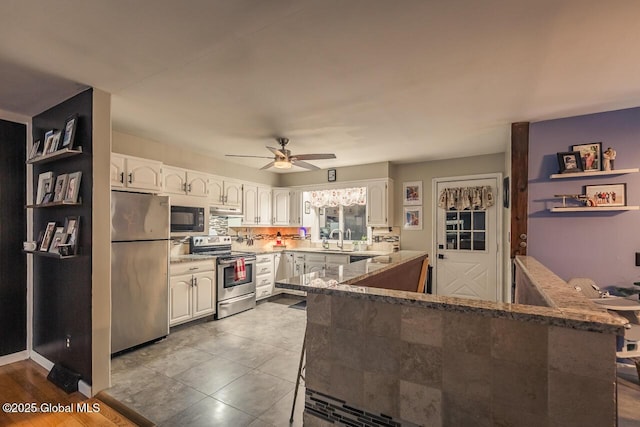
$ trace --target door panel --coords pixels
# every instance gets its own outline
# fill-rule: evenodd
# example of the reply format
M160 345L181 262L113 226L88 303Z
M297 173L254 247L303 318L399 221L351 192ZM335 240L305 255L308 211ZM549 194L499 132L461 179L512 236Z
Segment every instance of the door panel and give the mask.
M435 262L435 293L438 295L494 301L500 301L501 289L498 271L500 260L498 245L499 226L497 210L500 206L496 203L485 210L473 210L469 207L454 207L447 209L436 207L436 222L437 254ZM437 183L437 196L443 189L460 187L492 186L494 198L499 194L498 178L484 178L459 181L445 181Z

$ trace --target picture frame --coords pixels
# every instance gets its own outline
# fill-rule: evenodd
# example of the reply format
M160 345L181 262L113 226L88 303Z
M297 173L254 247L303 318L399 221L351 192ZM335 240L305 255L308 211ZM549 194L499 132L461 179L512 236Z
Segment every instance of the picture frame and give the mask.
M56 232L54 235L48 251L47 252L60 254L59 250L59 246L65 244L68 237L67 233L61 232Z
M51 142L47 152L47 154L53 153L53 152L57 151L60 143L61 135L62 131L55 131L51 137Z
M595 143L572 145L570 150L573 152L579 152L584 172L594 172L603 170L603 165L602 158L603 160L602 142L595 142Z
M422 181L414 181L410 182L403 182L403 205L422 205Z
M44 196L42 201L41 204L47 204L52 202L53 200L53 196L54 196L53 192L47 192Z
M337 174L336 169L328 169L328 182L335 182L337 178Z
M29 155L28 160L31 160L37 157L38 155L38 151L40 147L41 142L40 140L36 140L32 145Z
M67 186L63 200L63 202L68 203L77 203L78 199L82 173L81 171L68 174Z
M35 204L41 204L44 198L45 194L51 192L53 184L53 172L49 171L50 172L44 172L39 174L38 179L38 184L36 193L36 197Z
M66 119L64 130L64 136L62 141L61 148L72 149L74 145L77 126L78 119L78 115L74 114Z
M509 208L510 202L510 179L508 176L503 178L503 207L505 208Z
M310 214L311 210L311 205L310 201L305 201L304 204L304 213L306 214Z
M579 151L574 151L570 152L561 152L557 153L557 157L559 166L559 173L563 174L566 173L572 173L583 172L582 162Z
M56 177L55 184L53 192L54 193L53 198L53 202L62 202L66 193L68 181L68 174L61 174Z
M594 185L589 185L585 186L585 194L587 198L586 205L592 207L606 207L627 206L626 183L620 183L618 184Z
M43 155L48 153L52 144L53 140L53 137L55 130L50 130L45 133L44 137L44 141L42 153Z
M423 222L422 207L415 207L404 207L403 224L403 228L406 230L422 230L423 226Z
M68 255L74 255L78 253L78 242L80 222L80 217L76 216L68 216L65 219L64 233L68 236L67 237L65 244L69 246Z
M53 237L56 226L56 222L48 222L39 248L40 251L48 251L50 245Z

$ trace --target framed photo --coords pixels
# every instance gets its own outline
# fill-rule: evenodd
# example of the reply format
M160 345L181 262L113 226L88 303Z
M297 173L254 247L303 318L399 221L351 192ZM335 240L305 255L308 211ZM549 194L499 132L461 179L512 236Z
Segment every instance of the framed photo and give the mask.
M63 200L65 202L71 203L75 203L78 201L78 197L79 191L82 172L78 171L73 173L68 174L67 186Z
M65 221L65 225L64 232L67 237L65 242L69 247L67 255L72 255L77 254L78 242L78 238L80 222L80 217L66 217Z
M68 174L61 174L56 177L56 180L53 193L54 193L53 198L53 202L62 202L66 193L68 181Z
M587 197L587 201L586 202L587 206L597 207L614 206L626 206L626 184L622 183L623 184L595 185L589 185L585 186L585 193Z
M422 207L404 207L404 223L403 228L407 230L422 230L423 226Z
M47 204L52 202L53 200L53 196L54 196L53 192L47 192L44 196L42 201L41 204Z
M417 181L413 182L407 182L403 183L403 205L422 205L422 181Z
M59 250L59 246L66 243L68 236L66 233L62 232L56 232L53 237L52 242L48 251L48 252L53 253L60 253Z
M40 251L48 251L50 245L55 231L56 226L56 222L48 222L39 248Z
M55 131L51 137L51 143L47 152L48 153L52 153L58 150L60 142L61 136L61 131Z
M38 140L34 142L31 148L28 159L29 160L33 159L38 156L38 151L40 147L41 142L42 141Z
M38 182L35 204L42 204L45 194L52 192L53 180L53 173L51 171L47 172L39 173Z
M336 169L328 169L328 182L335 182L337 178L337 176Z
M503 207L505 208L509 208L510 198L510 178L508 177L504 177L503 180Z
M42 153L43 155L48 153L53 142L53 136L55 131L54 130L50 130L45 133L44 139L44 143Z
M581 161L580 152L576 151L572 152L563 152L557 153L557 155L559 166L559 173L570 173L583 172L582 159Z
M602 170L602 163L603 155L601 142L596 142L596 143L573 145L571 149L574 152L579 151L584 172L593 172Z
M70 149L73 148L77 126L78 118L77 114L67 118L64 129L64 136L62 141L61 148L66 148Z
M310 201L305 201L304 206L304 213L306 214L310 214L311 209L310 208L311 206Z

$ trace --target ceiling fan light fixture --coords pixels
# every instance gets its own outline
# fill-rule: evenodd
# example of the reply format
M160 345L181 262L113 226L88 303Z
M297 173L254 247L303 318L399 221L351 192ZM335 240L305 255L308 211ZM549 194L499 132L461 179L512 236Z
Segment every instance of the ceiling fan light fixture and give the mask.
M273 165L275 168L282 169L290 169L292 166L291 162L283 159L277 159L279 160L275 160Z

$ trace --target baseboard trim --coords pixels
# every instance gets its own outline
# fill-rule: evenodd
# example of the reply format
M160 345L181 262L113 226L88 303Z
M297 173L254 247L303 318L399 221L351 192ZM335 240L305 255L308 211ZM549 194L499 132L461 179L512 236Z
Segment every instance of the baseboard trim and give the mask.
M92 386L82 380L80 380L78 384L78 391L88 398L92 397Z
M50 361L35 351L32 351L30 357L32 360L41 366L48 372L53 368L54 364L54 363Z
M20 352L14 353L0 357L0 366L9 364L28 359L29 357L29 352L26 350Z

